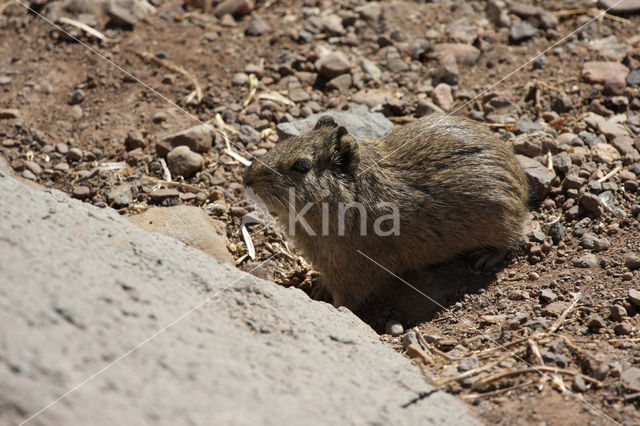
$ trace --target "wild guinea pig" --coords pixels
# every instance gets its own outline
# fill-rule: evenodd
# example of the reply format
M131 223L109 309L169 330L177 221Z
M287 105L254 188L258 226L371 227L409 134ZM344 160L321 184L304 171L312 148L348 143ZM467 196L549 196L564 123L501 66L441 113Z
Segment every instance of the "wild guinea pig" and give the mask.
M245 170L243 183L259 195L321 275L321 285L331 294L334 305L356 309L369 297L391 282L394 274L419 270L463 254L474 254L476 269L490 268L503 258L507 250L521 239L529 194L527 179L509 144L500 140L483 126L463 118L432 115L395 129L384 138L360 143L329 116L322 116L310 133L284 140Z

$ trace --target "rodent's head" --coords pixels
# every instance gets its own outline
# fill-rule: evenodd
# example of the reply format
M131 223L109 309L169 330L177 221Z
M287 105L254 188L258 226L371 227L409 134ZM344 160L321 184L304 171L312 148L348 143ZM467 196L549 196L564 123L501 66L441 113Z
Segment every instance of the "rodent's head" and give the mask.
M296 211L307 203L318 201L330 194L334 194L352 180L360 159L358 143L343 126L339 126L330 116L322 116L310 133L281 141L277 146L256 160L244 171L243 183L261 197L271 212L284 215L289 211L290 188L293 188L296 201Z

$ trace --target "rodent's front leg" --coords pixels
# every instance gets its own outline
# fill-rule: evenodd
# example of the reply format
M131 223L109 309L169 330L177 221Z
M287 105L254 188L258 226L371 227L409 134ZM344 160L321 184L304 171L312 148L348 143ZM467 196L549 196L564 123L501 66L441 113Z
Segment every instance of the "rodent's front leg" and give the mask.
M318 301L328 302L326 303L334 304L334 299L333 295L331 291L322 277L319 277L313 281L313 285L311 291L311 298Z

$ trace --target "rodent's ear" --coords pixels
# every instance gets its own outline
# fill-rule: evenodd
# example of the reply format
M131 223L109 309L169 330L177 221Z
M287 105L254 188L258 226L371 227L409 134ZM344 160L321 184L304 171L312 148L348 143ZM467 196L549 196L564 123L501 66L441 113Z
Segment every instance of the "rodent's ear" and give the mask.
M333 118L329 115L325 115L320 117L314 127L314 130L317 130L323 127L327 127L334 128L338 126L338 125Z
M335 146L336 154L334 158L336 158L338 166L345 171L351 171L356 167L360 160L359 147L357 140L351 136L343 126L339 126L337 130Z

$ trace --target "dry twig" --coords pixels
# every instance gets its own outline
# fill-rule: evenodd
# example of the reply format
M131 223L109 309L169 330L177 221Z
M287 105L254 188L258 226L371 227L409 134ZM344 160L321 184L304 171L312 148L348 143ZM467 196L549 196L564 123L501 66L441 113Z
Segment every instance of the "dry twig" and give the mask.
M199 104L203 98L202 90L195 77L193 74L187 71L181 66L175 64L167 60L159 58L145 50L144 52L136 52L142 59L153 62L174 72L181 74L191 80L194 87L194 89L186 98L187 105L192 103Z
M549 333L554 333L559 328L560 328L568 315L575 307L581 297L581 293L577 293L574 295L574 299L570 305L558 318L554 323L547 331Z
M104 42L111 43L117 43L119 40L109 38L97 30L90 26L81 22L65 17L61 17L58 19L58 23L70 25L80 29L90 35Z

